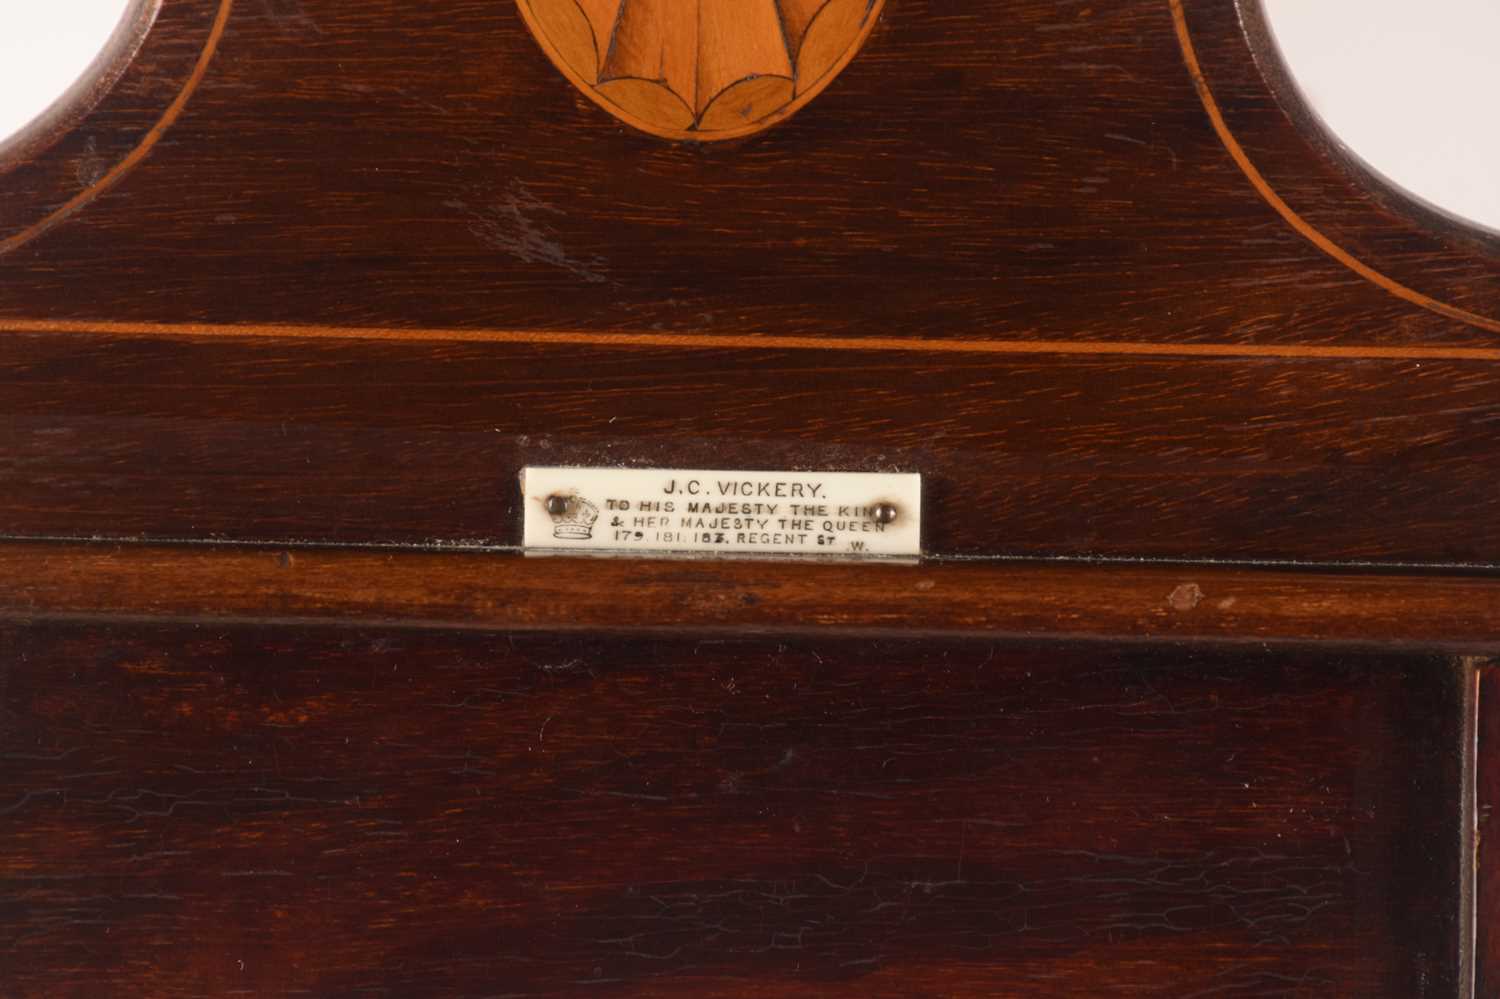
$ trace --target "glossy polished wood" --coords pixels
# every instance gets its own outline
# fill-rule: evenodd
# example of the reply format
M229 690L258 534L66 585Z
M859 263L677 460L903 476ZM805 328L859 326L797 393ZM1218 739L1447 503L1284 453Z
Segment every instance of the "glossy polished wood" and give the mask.
M1493 976L1497 896L1474 857L1475 804L1495 798L1493 716L1474 754L1474 681L1498 637L1500 244L1380 188L1323 138L1287 91L1252 1L892 0L836 80L777 127L723 143L668 142L618 122L560 76L515 5L505 1L167 0L112 86L0 154L0 827L0 987L28 996L283 994L993 995L1468 996L1474 962ZM925 561L916 565L540 561L519 557L517 474L524 464L902 471L923 474Z
M1043 997L1223 994L1244 997L1455 997L1464 975L1464 933L1451 905L1462 872L1462 763L1450 750L1464 728L1464 679L1452 663L1420 657L1026 647L975 641L562 637L314 629L45 625L7 633L0 795L7 850L0 854L7 991L16 996L401 995L861 996L960 995Z
M1277 104L1229 4L1139 1L1102 8L978 2L941 13L913 0L888 9L862 55L804 112L763 135L710 148L665 143L611 123L559 81L514 9L505 6L167 1L134 62L75 130L9 164L0 270L0 528L7 536L393 544L514 543L513 469L526 461L714 462L923 472L931 483L930 550L937 555L1087 556L1500 566L1500 500L1488 484L1500 344L1479 319L1500 312L1493 247L1383 195L1378 201Z
M23 543L0 545L0 575L15 581L0 597L0 618L170 619L227 622L329 622L492 630L713 631L717 633L966 635L1130 642L1145 640L1250 644L1278 643L1475 653L1500 648L1500 581L1489 577L1406 577L1381 574L1317 575L1297 572L1177 566L690 560L653 560L449 552L370 552L318 549L244 550L222 547L109 546Z
M1418 307L1348 269L1271 208L1227 149L1188 70L1172 4L1145 0L1095 7L975 0L943 9L915 0L888 7L877 37L804 114L742 144L703 146L664 143L609 123L560 81L511 5L242 2L232 8L200 78L160 142L128 172L129 193L112 186L44 241L3 255L0 317L331 323L512 329L697 332L1201 343L1493 344L1491 332ZM1208 0L1181 7L1181 24L1229 131L1288 205L1371 267L1480 316L1497 316L1494 251L1372 196L1276 105L1230 3ZM194 27L166 20L198 8L198 0L168 0L148 42L207 52ZM138 59L78 132L107 141L128 86L150 68ZM6 205L32 202L31 185L8 182Z
M1478 920L1476 939L1476 974L1473 996L1484 997L1500 993L1500 824L1500 755L1500 670L1493 659L1484 663L1479 675L1477 724L1476 789L1476 872L1475 889Z
M933 556L1001 555L1490 566L1500 563L1500 503L1484 457L1495 444L1495 362L1474 359L1322 356L1164 356L1117 352L976 355L882 350L578 344L562 338L513 343L311 338L231 338L217 332L197 338L42 333L0 339L0 515L9 536L504 547L520 543L519 469L527 464L632 464L647 467L739 467L914 471L925 475L924 544Z

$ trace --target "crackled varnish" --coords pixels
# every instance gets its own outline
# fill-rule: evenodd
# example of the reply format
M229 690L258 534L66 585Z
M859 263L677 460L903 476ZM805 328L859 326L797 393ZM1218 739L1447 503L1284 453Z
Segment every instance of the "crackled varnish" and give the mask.
M821 2L141 0L90 81L0 151L0 995L57 996L1339 996L1464 999L1500 990L1500 861L1486 823L1500 799L1500 491L1500 243L1393 192L1325 138L1280 67L1254 0ZM920 473L923 558L913 563L539 558L522 554L520 469L569 465Z

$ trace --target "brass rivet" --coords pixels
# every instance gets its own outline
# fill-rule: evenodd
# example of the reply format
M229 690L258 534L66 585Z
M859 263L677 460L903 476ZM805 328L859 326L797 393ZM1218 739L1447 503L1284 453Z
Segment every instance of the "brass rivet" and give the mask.
M896 506L888 502L883 502L875 505L873 511L873 518L877 523L884 524L892 524L897 518L898 514L898 510Z
M571 505L571 499L565 496L554 494L548 496L545 501L545 506L546 510L550 515L557 516L561 516L567 513Z

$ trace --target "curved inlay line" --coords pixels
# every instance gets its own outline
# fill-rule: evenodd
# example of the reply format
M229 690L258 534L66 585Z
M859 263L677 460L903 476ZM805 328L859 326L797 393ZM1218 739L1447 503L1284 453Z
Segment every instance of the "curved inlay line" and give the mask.
M0 240L0 255L11 251L46 231L106 191L146 156L178 118L205 75L216 51L232 11L234 0L222 0L204 45L192 70L177 95L135 147L94 182L44 217L10 236Z
M585 343L601 345L716 348L927 351L984 354L1038 354L1317 358L1424 359L1500 361L1500 349L1453 347L1321 346L1037 340L1008 341L874 337L759 336L566 332L556 333L483 329L413 329L325 325L191 324L0 319L0 329L18 333L91 333L107 335L221 336L263 336L291 338ZM1345 251L1290 207L1265 179L1227 125L1202 70L1186 20L1182 0L1167 0L1180 46L1196 90L1218 138L1254 189L1286 222L1331 258L1397 297L1435 313L1494 332L1500 332L1500 321L1432 298L1389 277ZM38 236L106 190L144 158L177 119L206 74L230 16L234 0L223 0L193 70L176 97L136 147L98 180L39 221L0 241L0 253L7 252Z
M1500 332L1500 321L1436 299L1406 285L1368 265L1337 244L1294 210L1279 195L1254 164L1229 127L1202 70L1190 33L1182 0L1168 0L1179 44L1199 98L1221 143L1257 192L1286 222L1323 252L1358 275L1403 300L1438 314L1493 332Z

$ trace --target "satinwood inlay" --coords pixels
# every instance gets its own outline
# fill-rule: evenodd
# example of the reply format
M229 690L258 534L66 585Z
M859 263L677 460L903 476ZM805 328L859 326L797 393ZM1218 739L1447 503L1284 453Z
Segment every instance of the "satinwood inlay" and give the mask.
M583 93L627 124L665 138L703 141L739 137L757 132L791 115L825 88L856 53L879 16L885 0L517 0L521 13L549 57Z

